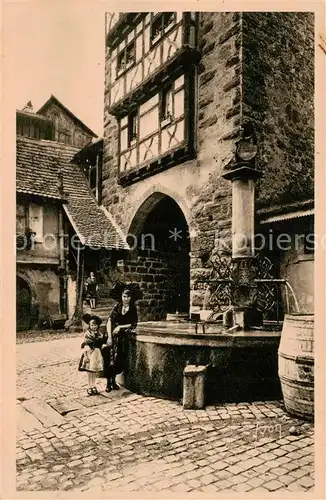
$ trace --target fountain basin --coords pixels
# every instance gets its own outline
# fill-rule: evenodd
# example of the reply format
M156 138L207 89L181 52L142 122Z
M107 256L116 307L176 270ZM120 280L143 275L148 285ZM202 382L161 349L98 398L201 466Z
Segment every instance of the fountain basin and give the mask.
M136 333L128 336L126 340L126 364L124 372L124 381L126 388L136 393L175 400L182 400L183 386L183 370L187 364L209 365L206 383L206 402L211 404L226 401L238 401L280 397L281 393L277 369L277 354L280 338L280 331L255 331L227 333L222 326L214 323L205 325L205 332L202 331L199 324L196 334L196 326L190 322L178 323L165 321L139 323Z

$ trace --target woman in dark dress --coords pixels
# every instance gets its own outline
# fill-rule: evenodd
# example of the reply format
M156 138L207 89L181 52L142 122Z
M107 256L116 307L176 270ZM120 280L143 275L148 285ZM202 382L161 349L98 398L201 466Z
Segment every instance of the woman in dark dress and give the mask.
M133 298L134 295L132 290L125 288L123 292L122 291L121 301L115 306L107 323L107 327L108 339L107 344L111 344L108 349L104 348L102 352L104 360L107 383L106 392L120 389L115 379L117 374L121 373L123 371L125 359L125 335L136 328L138 320L137 310Z
M86 293L86 297L89 301L90 307L92 309L96 308L96 302L98 291L98 287L97 280L96 280L94 272L90 272L90 275L85 284Z

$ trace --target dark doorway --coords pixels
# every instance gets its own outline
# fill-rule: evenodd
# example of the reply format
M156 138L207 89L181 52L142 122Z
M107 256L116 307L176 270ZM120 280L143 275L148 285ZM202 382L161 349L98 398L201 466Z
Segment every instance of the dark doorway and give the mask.
M23 278L17 277L16 282L16 322L18 331L27 330L31 327L31 293L30 288L28 284Z
M179 206L172 198L161 193L154 193L140 209L134 220L136 227L138 222L137 235L139 252L145 251L145 254L149 260L145 273L141 278L148 290L157 297L158 304L153 306L148 318L165 319L167 313L177 313L188 314L190 298L190 245L188 224L182 211ZM155 281L146 285L147 279ZM153 271L154 276L150 278ZM130 232L134 230L133 226Z

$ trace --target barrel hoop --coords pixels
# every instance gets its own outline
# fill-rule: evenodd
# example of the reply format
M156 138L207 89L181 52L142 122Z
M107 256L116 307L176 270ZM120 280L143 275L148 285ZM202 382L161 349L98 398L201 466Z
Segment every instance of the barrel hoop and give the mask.
M302 380L295 380L292 378L287 377L284 375L279 373L279 376L280 380L290 384L287 385L300 386L302 386L314 388L314 382Z
M299 404L310 406L314 406L314 401L310 401L296 398L295 402ZM290 406L295 409L297 407L292 406L288 401L290 400L286 399L286 403L289 407Z
M292 361L293 361L298 364L302 364L313 365L314 363L314 357L307 355L308 356L292 355L286 354L280 351L278 353L279 357Z
M296 355L295 362L298 364L314 365L314 357L308 356L299 356L301 355L297 356Z

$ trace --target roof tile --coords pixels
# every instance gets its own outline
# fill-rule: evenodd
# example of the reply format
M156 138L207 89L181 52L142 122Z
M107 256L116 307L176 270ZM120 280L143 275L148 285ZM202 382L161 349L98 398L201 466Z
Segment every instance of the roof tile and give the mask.
M80 168L72 163L73 158L80 149L53 141L29 139L24 137L18 137L16 153L16 192L31 194L48 198L62 199L59 190L58 171L62 172L64 195L64 208L69 219L83 244L96 247L125 249L129 248L123 233L117 229L116 225L109 219L98 205Z

